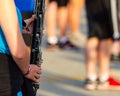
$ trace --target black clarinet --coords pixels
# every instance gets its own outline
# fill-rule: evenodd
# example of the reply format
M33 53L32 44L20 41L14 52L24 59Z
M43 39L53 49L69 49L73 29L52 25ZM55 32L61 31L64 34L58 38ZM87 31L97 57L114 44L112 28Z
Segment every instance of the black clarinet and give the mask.
M31 55L30 62L32 64L36 64L37 66L41 66L43 60L42 59L42 54L41 47L43 32L44 19L45 7L45 0L36 0L35 8L34 11L34 15L35 15L33 28L32 37L31 51ZM39 88L39 84L32 81L26 78L25 79L25 80L23 88L23 96L36 96L37 91Z

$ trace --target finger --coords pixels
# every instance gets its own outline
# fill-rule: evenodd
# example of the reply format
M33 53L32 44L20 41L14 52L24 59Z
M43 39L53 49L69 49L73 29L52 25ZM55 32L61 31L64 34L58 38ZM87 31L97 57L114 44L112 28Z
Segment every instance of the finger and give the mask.
M35 72L40 75L42 72L40 71Z
M34 82L39 83L40 81L40 79L36 79L36 81Z
M39 77L41 76L36 74L34 77L37 79L41 78Z
M36 82L37 79L35 77L32 79L34 83L35 82Z
M40 81L40 79L33 78L35 79L33 80L35 83L39 83Z

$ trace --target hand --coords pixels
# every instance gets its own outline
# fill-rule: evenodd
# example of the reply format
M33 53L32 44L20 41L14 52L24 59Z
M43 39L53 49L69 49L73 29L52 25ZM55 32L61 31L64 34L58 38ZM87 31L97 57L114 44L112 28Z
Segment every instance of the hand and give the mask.
M35 83L39 83L41 81L39 80L41 73L41 67L36 66L38 65L30 64L30 70L29 74L25 75L25 77L35 82Z
M23 29L22 32L24 33L31 34L33 31L34 18L34 15L32 15L32 17L25 20L23 21L27 24L26 25Z

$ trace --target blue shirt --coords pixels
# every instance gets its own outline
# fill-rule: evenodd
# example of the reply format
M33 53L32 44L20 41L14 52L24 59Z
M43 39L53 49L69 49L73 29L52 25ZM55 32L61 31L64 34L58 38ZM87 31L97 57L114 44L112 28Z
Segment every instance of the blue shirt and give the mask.
M0 53L9 54L10 54L10 51L7 43L5 37L1 28L0 26ZM16 8L17 13L19 22L20 30L22 33L22 17L20 12L18 8Z

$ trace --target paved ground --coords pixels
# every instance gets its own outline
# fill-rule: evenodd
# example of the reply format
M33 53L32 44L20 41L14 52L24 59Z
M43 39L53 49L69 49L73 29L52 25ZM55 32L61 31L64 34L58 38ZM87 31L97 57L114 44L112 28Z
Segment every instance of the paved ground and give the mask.
M85 72L84 60L83 53L82 51L77 52L71 51L66 51L58 50L54 52L51 52L45 49L43 49L43 53L44 63L42 66L43 69L43 73L41 79L40 88L38 91L38 96L109 96L120 96L120 91L88 91L84 90L83 85L84 84ZM120 74L119 68L120 70L120 64L118 63L114 64L111 64L111 72L114 77L118 79L120 79Z
M74 51L67 51L58 49L55 51L50 51L43 47L42 49L43 53L43 58L44 62L42 66L42 68L43 72L41 77L40 88L38 91L37 96L120 96L120 91L88 91L84 90L83 85L84 85L85 73L85 64L84 51L83 49ZM111 74L116 78L119 80L120 80L120 62L115 62L117 63L111 63ZM82 32L86 34L87 29L85 19L84 12L83 15L80 27L82 31Z

